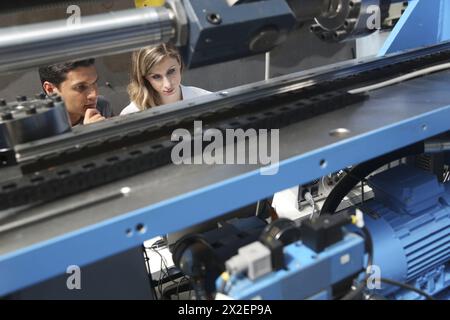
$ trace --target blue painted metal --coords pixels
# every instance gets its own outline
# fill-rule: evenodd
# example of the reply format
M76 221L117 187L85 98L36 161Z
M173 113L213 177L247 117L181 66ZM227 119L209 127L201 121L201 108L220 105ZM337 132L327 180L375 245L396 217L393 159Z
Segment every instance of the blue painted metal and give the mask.
M392 169L376 175L369 179L369 184L373 189L377 202L382 203L397 213L401 214L418 215L429 209L438 205L439 198L446 197L444 185L438 182L436 175L408 165L401 165Z
M448 0L410 0L406 10L392 31L378 55L383 56L388 54L436 44L450 40L450 4Z
M374 199L365 205L366 225L373 243L374 265L379 267L381 277L412 285L434 296L438 295L450 287L450 182L445 185L439 183L435 175L417 168L405 165L401 165L371 177L368 182L375 194ZM328 248L324 252L317 254L299 242L285 247L287 269L274 272L254 281L242 276L234 281L225 293L236 299L251 299L255 298L270 299L331 299L330 289L333 284L363 269L365 265L363 246L349 235L344 240ZM383 284L381 290L377 294L397 299L423 299L424 297L414 292L394 286ZM352 264L342 265L341 257L348 253L351 257ZM217 282L218 289L222 285L221 280Z
M450 116L450 105L441 108L387 127L336 143L321 149L294 157L281 162L278 174L271 176L262 176L258 170L161 202L38 244L0 256L0 296L64 273L67 266L74 264L82 266L141 244L143 240L159 235L179 230L220 215L271 195L275 192L299 184L304 183L352 164L361 162L448 130L448 120ZM412 0L408 9L397 25L381 52L382 55L393 52L435 43L450 39L450 3L445 0ZM126 236L126 229L134 230L137 224L143 224L147 227L143 233L135 232L130 236ZM326 166L320 166L321 160L326 160ZM302 176L295 175L291 172L302 172ZM423 124L427 124L427 130L423 130ZM224 203L223 198L232 200Z
M425 273L410 284L436 297L441 300L450 300L450 263L445 264L440 266ZM398 290L392 294L392 297L398 300L421 300L426 299L421 295L417 294L417 293L405 290Z
M450 119L450 106L445 106L415 117L357 136L336 143L280 162L278 174L274 175L261 175L258 170L199 189L120 216L38 244L0 256L0 296L64 273L68 265L83 266L103 258L140 245L145 239L179 230L239 208L272 195L276 192L297 184L301 184L356 163L362 162L448 130L448 119ZM126 230L134 230L140 222L146 226L144 233L135 232L131 237L127 237ZM302 175L293 175L292 172L302 172ZM322 159L326 161L326 166L321 166ZM233 199L233 201L223 201L223 199Z
M438 37L441 41L445 41L450 39L450 21L449 17L450 7L450 2L448 1L441 1L440 10L441 13L440 18L439 25L441 26L439 29Z
M300 242L294 243L285 247L284 251L286 259L286 270L280 270L266 275L254 281L244 278L237 279L226 294L235 299L291 299L331 299L331 286L339 281L356 274L364 269L364 242L362 238L354 234L347 234L342 241L325 249L322 253L317 253L304 245ZM220 287L220 281L216 284Z
M450 183L443 185L438 182L436 176L417 168L405 165L401 165L372 177L369 181L375 195L374 200L366 204L366 225L371 235L374 253L373 264L379 266L382 277L396 280L402 283L408 283L424 290L431 295L437 294L450 286L450 279L448 275L450 260ZM381 293L387 295L395 295L397 299L408 298L419 298L418 294L404 292L393 286L385 286ZM447 268L447 276L445 276L445 268Z

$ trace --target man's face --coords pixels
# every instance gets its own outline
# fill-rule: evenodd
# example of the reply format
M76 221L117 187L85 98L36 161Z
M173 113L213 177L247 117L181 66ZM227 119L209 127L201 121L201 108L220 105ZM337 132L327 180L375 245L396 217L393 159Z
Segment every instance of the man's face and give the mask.
M56 93L61 96L66 106L68 112L72 121L76 121L85 115L86 110L90 108L96 108L98 93L97 81L98 77L95 66L94 65L86 67L79 67L66 73L66 80L59 85L59 88L51 84L45 85L44 83L44 87L49 94Z

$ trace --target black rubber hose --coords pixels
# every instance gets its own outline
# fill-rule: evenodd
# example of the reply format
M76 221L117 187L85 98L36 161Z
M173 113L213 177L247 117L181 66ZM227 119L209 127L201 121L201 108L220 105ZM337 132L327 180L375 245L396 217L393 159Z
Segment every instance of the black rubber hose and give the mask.
M424 146L423 141L403 148L373 159L356 166L340 180L330 193L323 205L321 210L321 214L333 214L336 210L344 197L363 179L379 168L391 162L402 158L408 156L420 154L424 152Z

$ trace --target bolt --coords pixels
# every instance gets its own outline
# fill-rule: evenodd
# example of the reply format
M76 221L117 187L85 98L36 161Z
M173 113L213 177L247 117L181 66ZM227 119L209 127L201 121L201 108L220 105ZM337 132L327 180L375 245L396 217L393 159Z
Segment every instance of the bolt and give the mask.
M212 24L217 25L221 24L222 21L220 15L215 13L211 13L207 15L207 21Z
M1 119L4 120L12 120L13 118L13 116L11 112L6 112L1 114Z
M27 108L26 109L26 114L30 115L35 114L37 114L37 110L35 105L32 105Z

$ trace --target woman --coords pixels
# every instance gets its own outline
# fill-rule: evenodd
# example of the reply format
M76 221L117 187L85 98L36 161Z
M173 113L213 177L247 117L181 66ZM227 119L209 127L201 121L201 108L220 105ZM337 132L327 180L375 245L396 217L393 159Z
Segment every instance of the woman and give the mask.
M181 74L183 70L183 65L181 57L176 48L169 44L161 44L156 46L145 47L133 53L132 59L131 82L128 87L128 92L130 97L131 103L121 111L121 115L127 114L178 101L192 98L210 93L211 92L198 88L185 86L181 85Z

